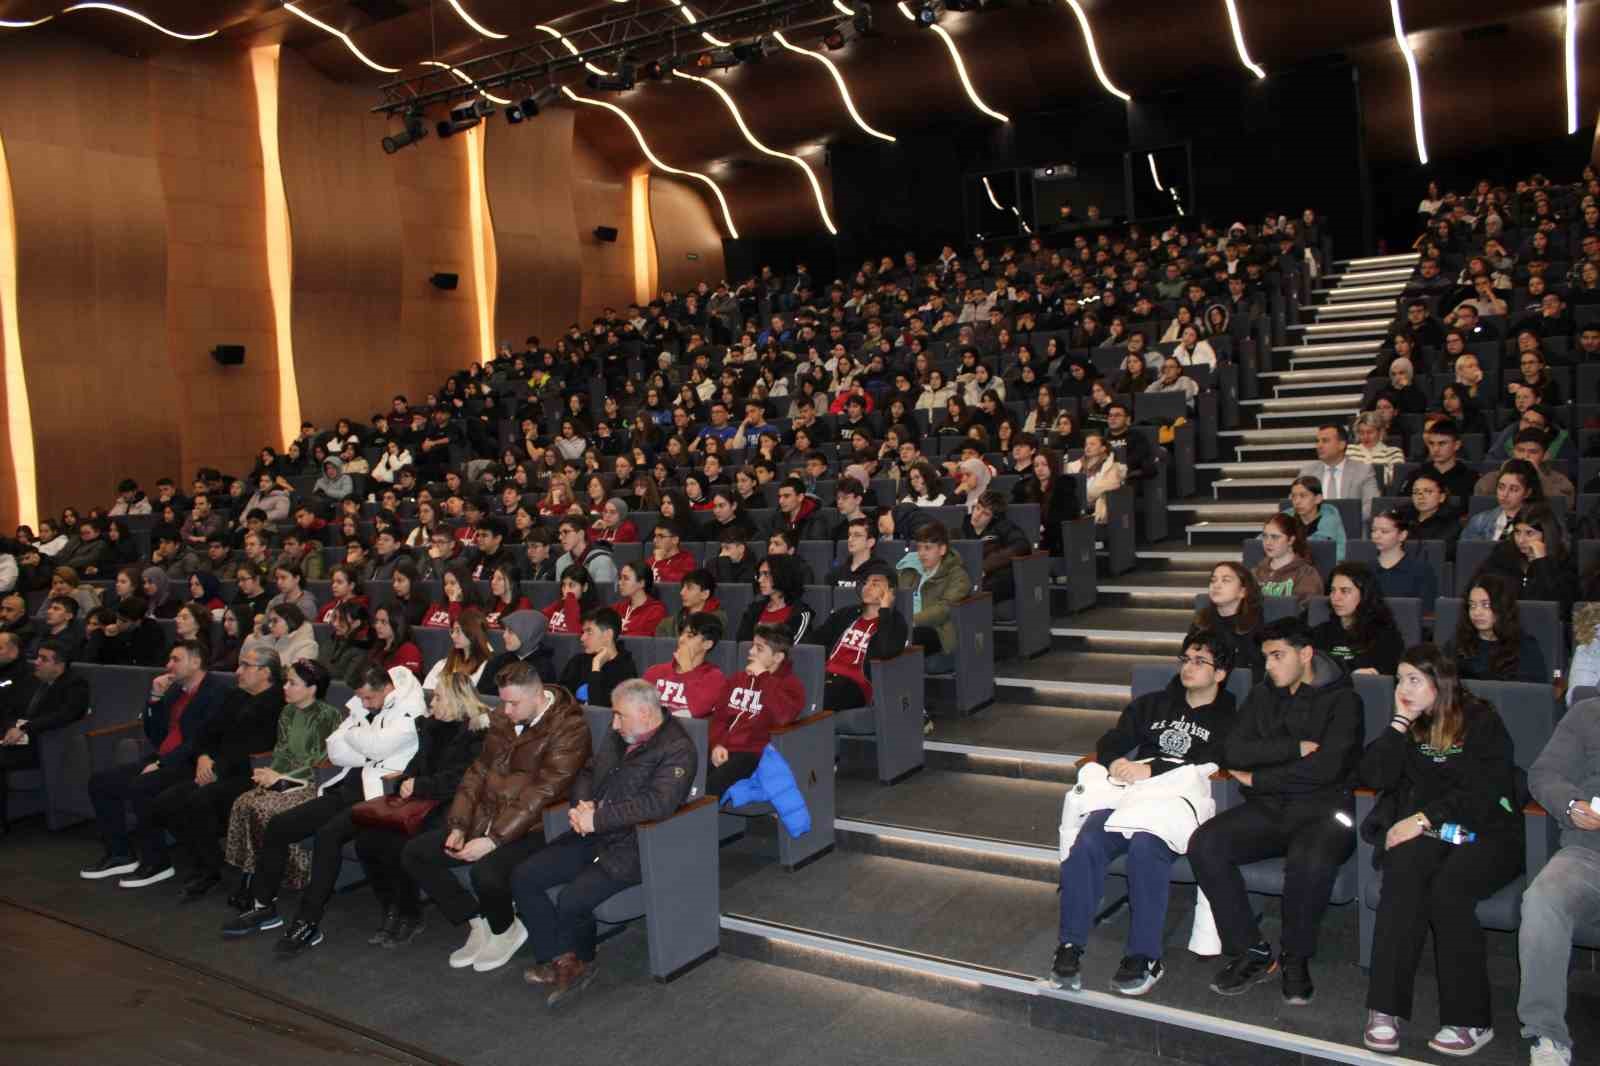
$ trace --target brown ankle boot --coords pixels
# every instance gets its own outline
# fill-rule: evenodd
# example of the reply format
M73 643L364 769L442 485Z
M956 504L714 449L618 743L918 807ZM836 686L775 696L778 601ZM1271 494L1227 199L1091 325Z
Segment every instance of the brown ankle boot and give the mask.
M555 979L552 989L547 996L547 1007L554 1007L564 1000L586 988L595 975L595 967L592 963L586 964L573 953L566 953L556 958L552 963Z
M531 985L551 985L556 982L557 976L554 962L538 963L525 969L523 975L525 982Z

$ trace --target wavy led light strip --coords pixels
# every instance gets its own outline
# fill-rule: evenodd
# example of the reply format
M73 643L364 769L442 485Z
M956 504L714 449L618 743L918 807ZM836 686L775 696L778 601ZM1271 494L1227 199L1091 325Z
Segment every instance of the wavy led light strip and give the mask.
M283 4L284 9L341 40L349 51L364 64L373 70L384 73L399 73L401 69L384 66L375 62L364 54L347 34L303 11L291 1Z
M995 209L999 211L1009 210L1018 220L1023 233L1032 233L1031 229L1022 217L1018 208L1014 207L1007 208L998 201L991 184L988 176L982 176L981 181L990 202Z
M1411 98L1415 145L1420 163L1425 165L1429 162L1425 142L1420 77L1415 54L1405 34L1400 9L1400 0L1390 0L1392 23L1397 44L1405 60L1410 82Z
M101 10L119 14L138 21L172 38L189 41L197 41L216 36L219 31L213 30L199 34L187 34L168 29L139 12L116 4L100 2L86 2L72 5L61 10L63 15L82 10Z
M1242 63L1255 74L1258 79L1266 79L1266 72L1252 60L1248 53L1244 39L1241 19L1237 7L1237 0L1224 0L1230 22L1234 41L1238 55Z
M23 29L30 28L41 25L52 20L56 16L48 15L39 19L28 21L8 20L0 19L0 29Z
M747 142L763 154L790 162L804 173L811 187L822 222L829 233L836 236L838 232L828 212L822 188L814 172L808 164L798 156L775 150L760 141L749 128L732 96L723 87L708 79L674 70L672 76L695 82L712 90L723 101Z
M1147 153L1147 159L1153 182L1157 191L1165 191L1159 176L1155 159L1153 153Z
M493 39L504 39L509 35L494 32L477 22L464 8L458 0L446 0L467 25L481 35Z
M859 128L870 135L894 144L896 138L870 126L858 112L842 74L828 57L822 53L793 45L778 31L774 31L772 37L781 46L789 51L815 59L828 70L835 83L845 107L853 120Z
M462 71L452 65L436 60L421 60L421 65L444 69L448 71L464 84L476 88L478 87L477 83ZM514 101L499 97L485 90L479 89L480 95L485 99L502 106L510 106Z
M4 352L4 375L6 391L7 438L11 451L19 523L37 528L38 510L34 441L24 363L22 359L18 318L16 226L14 206L4 143L0 139L0 346Z
M580 50L564 35L558 30L548 25L538 23L535 28L548 34L559 41L573 57L580 54ZM611 73L586 60L583 65L589 72L605 77Z
M698 20L682 0L669 0L678 8L686 23L692 26L696 24ZM715 47L731 47L731 43L720 39L708 32L702 31L701 37Z
M935 23L927 27L940 37L949 52L958 77L971 103L981 112L1003 123L1010 123L1008 116L989 107L978 94L970 78L959 50L953 39L943 27ZM918 20L904 0L900 0L897 6L902 15L914 22Z
M1078 0L1065 0L1075 15L1080 25L1093 70L1103 87L1110 93L1126 102L1131 102L1131 96L1119 89L1110 82L1101 63L1091 25L1086 13Z
M1565 62L1567 105L1567 131L1569 135L1577 132L1579 128L1577 50L1576 44L1577 22L1576 0L1566 0L1564 28Z
M270 45L249 51L258 112L258 133L263 161L265 231L269 294L273 310L280 413L280 440L285 445L298 436L301 414L293 349L292 286L292 230L280 159L278 114L280 45Z
M675 168L663 162L652 152L638 126L624 110L608 102L589 98L578 95L571 88L563 86L562 91L568 98L576 102L605 109L619 117L633 134L644 155L657 168L670 173L693 178L707 185L717 197L730 237L739 239L726 198L717 183L702 173Z

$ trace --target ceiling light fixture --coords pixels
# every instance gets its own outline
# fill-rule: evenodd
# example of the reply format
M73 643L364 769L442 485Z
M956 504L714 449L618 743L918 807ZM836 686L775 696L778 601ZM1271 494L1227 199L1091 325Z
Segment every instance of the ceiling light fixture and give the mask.
M1578 76L1576 39L1577 29L1577 14L1576 0L1565 0L1564 42L1567 104L1567 131L1569 135L1577 132L1579 128Z
M1247 51L1243 33L1241 18L1237 8L1237 0L1224 0L1230 22L1233 37L1237 53L1242 63L1259 79L1266 79L1266 73L1262 67L1253 62Z
M623 92L632 90L636 84L636 66L629 62L623 62L615 73L607 74L590 74L586 79L586 83L590 89L600 91Z
M929 24L929 28L943 40L949 52L960 81L971 103L981 112L1002 123L1010 123L1008 116L989 107L978 95L971 81L960 53L953 39L941 25Z
M1153 153L1147 153L1147 159L1153 182L1157 191L1165 191L1159 176L1155 159Z
M422 65L443 69L448 71L464 84L477 88L477 83L457 67L437 60L421 60ZM480 96L492 102L504 106L510 106L513 101L499 97L480 89Z
M504 39L509 35L494 32L477 22L464 8L458 0L448 0L448 2L462 20L473 30L483 36L497 40Z
M572 56L580 56L580 50L565 36L561 32L546 24L537 24L535 28L548 34L558 40ZM603 76L611 73L586 60L584 66L590 73Z
M550 105L559 99L559 94L555 86L545 86L506 109L506 116L509 124L517 124L535 117Z
M56 16L48 15L40 19L19 21L20 20L8 20L0 19L0 29L25 29L41 25L52 20Z
M798 156L772 149L757 138L749 128L732 96L720 85L709 79L674 70L674 76L695 82L710 89L717 94L726 106L748 144L763 154L790 162L804 173L811 187L822 222L830 234L836 236L838 232L828 212L822 188L815 174L806 162Z
M444 139L472 128L480 124L483 117L493 113L494 107L481 99L456 106L451 110L449 118L438 122L436 128L437 136Z
M1112 84L1106 74L1101 62L1090 22L1079 0L1065 0L1079 22L1091 63L1097 78L1107 91L1126 102L1131 102L1131 96Z
M666 172L696 179L711 188L720 205L729 236L735 240L739 236L733 221L726 198L717 183L702 173L675 168L661 161L651 150L638 126L623 109L611 103L580 96L568 87L563 87L562 92L570 99L576 102L608 110L620 118L633 134L642 152L653 166Z
M1390 0L1391 15L1395 39L1405 61L1410 81L1411 98L1415 145L1420 163L1425 165L1429 162L1425 140L1420 77L1415 54L1407 38L1401 17L1400 0Z
M400 68L388 67L375 62L364 54L347 34L303 11L293 1L283 3L284 9L341 40L349 51L368 67L378 72L394 74L400 72Z
M687 24L694 27L699 20L682 0L670 0L680 13ZM731 47L730 42L722 40L708 32L702 31L701 35L704 40L715 47Z
M381 140L381 145L386 154L394 154L403 148L414 144L426 137L428 133L427 125L420 108L407 113L404 117L404 131L386 136Z
M781 32L773 32L773 39L781 46L792 52L813 58L827 68L835 83L842 101L852 119L860 129L872 136L891 143L895 142L895 137L871 127L858 112L844 78L834 63L826 56L818 52L795 46L786 39Z
M168 29L137 11L115 4L99 2L86 2L72 5L64 8L61 14L87 10L102 10L122 15L136 20L170 37L187 41L197 41L207 39L217 35L219 31L213 30L199 34L187 34Z

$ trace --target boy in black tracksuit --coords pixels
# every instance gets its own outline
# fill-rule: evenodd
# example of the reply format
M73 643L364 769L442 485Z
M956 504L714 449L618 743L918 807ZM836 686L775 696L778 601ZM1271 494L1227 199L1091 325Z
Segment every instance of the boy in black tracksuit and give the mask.
M1141 831L1130 836L1104 829L1111 811L1096 811L1085 821L1060 869L1060 935L1051 977L1060 987L1080 988L1079 963L1102 893L1107 867L1125 853L1131 921L1124 960L1111 984L1126 995L1144 995L1164 974L1161 961L1171 868L1177 856L1159 836ZM1116 724L1097 743L1096 758L1114 780L1129 782L1158 775L1185 764L1222 763L1222 748L1235 719L1235 697L1223 689L1229 669L1226 644L1214 633L1198 630L1185 638L1179 674L1162 690L1141 696L1125 707Z
M1309 629L1297 618L1285 618L1263 628L1262 645L1267 679L1252 690L1225 745L1224 764L1244 787L1244 802L1219 814L1195 832L1187 854L1199 884L1211 903L1225 954L1232 959L1210 987L1221 995L1239 995L1280 968L1270 946L1261 937L1240 868L1252 862L1279 856L1286 858L1282 904L1282 981L1285 1001L1293 1005L1308 1004L1314 992L1307 964L1315 952L1318 929L1337 873L1354 849L1352 777L1360 761L1363 736L1363 707L1344 670L1312 646Z
M906 620L895 610L895 585L892 569L883 561L871 560L857 572L861 603L835 610L820 628L811 629L804 640L826 648L824 707L834 711L872 705L869 660L893 658L907 647L910 635Z

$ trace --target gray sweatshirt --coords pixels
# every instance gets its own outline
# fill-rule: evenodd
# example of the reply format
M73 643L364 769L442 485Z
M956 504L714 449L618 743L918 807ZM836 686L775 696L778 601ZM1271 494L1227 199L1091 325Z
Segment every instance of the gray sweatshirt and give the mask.
M1600 831L1586 831L1575 828L1565 810L1573 798L1591 802L1600 794L1600 697L1583 701L1568 710L1556 727L1551 739L1536 760L1529 774L1529 786L1533 795L1562 829L1560 845L1600 850Z

